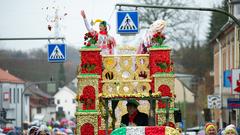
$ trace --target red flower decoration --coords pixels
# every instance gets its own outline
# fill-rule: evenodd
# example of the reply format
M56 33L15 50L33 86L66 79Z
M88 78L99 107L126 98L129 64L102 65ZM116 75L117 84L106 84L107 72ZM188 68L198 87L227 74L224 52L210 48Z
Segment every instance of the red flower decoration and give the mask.
M88 46L95 45L97 43L98 39L98 33L94 31L95 32L89 32L85 34L84 39L84 45Z
M95 90L93 86L86 86L85 88L84 86L83 93L84 94L80 95L79 99L82 104L83 102L83 108L81 109L86 110L94 110L95 108L95 101L96 97L95 94Z
M158 32L154 34L153 34L152 38L152 42L158 44L158 45L162 45L162 44L165 39L165 35L159 32Z
M82 125L81 128L81 135L94 135L94 126L93 125L89 123L86 123Z

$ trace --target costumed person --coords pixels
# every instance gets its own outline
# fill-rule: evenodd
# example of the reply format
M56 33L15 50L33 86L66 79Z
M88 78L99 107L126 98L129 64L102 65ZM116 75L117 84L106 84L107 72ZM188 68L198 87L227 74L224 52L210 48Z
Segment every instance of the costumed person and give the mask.
M50 133L46 125L41 125L38 130L36 135L50 135Z
M33 126L29 129L28 134L29 135L36 135L39 127L35 126Z
M97 37L98 37L98 40L96 44L98 47L102 49L102 54L113 54L114 52L114 48L116 45L115 39L111 36L108 33L107 24L110 27L107 23L106 21L100 20L99 19L94 22L94 23L99 22L99 32L97 32L91 27L90 26L86 17L86 15L84 11L82 9L81 14L84 20L85 25L88 31Z
M137 108L139 105L139 103L135 100L128 100L126 105L127 107L127 111L128 113L122 116L121 123L122 125L129 126L148 126L148 115L139 111Z
M149 29L146 33L143 39L144 40L141 40L140 44L137 51L137 54L144 54L148 53L148 47L149 49L152 45L153 47L154 41L152 40L154 36L159 36L165 39L165 37L162 32L166 25L166 22L162 20L158 20L156 21L152 24L151 24Z
M216 126L212 123L206 123L205 126L205 134L208 135L217 135L217 130Z
M232 124L231 124L227 126L223 132L223 135L238 135L238 133L235 126Z

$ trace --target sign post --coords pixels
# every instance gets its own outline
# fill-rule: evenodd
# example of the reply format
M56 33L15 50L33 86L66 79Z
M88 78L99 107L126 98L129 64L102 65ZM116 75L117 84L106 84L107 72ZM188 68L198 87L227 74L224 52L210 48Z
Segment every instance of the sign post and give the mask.
M138 16L138 12L136 11L118 11L117 14L117 32L121 34L131 34L138 33L139 29L138 21L139 23Z
M66 59L66 48L65 44L48 44L48 61L51 62L64 62Z

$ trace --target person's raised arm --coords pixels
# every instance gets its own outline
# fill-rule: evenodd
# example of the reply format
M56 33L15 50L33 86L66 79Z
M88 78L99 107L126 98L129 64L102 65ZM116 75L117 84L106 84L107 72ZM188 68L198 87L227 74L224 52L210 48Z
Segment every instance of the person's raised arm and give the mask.
M90 26L87 20L86 15L84 11L85 10L81 10L81 16L82 16L86 27L89 32L95 31L90 27Z

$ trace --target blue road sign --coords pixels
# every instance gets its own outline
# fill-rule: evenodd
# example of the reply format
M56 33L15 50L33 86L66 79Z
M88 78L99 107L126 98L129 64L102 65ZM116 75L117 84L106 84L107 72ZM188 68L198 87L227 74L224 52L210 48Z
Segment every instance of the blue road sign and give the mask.
M51 62L64 62L66 59L66 49L65 44L48 44L48 61Z
M139 24L138 21L139 23L138 16L138 12L136 11L118 11L117 14L117 32L121 34L125 34L138 33L139 29L139 25L137 24Z

